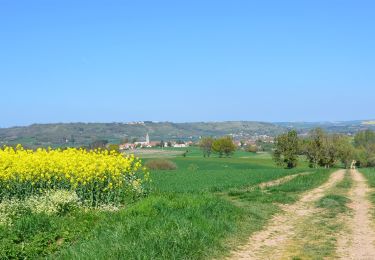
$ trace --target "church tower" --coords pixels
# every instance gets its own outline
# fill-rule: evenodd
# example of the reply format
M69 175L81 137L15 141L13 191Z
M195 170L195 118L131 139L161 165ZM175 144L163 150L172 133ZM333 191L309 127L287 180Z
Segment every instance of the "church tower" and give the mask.
M146 137L146 143L149 144L150 142L149 134L147 132Z

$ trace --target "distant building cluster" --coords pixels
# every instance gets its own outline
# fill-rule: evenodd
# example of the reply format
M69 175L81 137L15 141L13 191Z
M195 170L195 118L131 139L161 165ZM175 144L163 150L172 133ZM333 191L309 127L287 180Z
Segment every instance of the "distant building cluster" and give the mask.
M128 122L125 124L130 125L143 125L146 123L143 121L135 121L133 122Z
M193 144L192 140L188 142L181 141L175 142L177 141L150 141L150 137L148 133L147 133L145 137L145 141L128 142L119 145L119 149L122 150L130 150L138 148L142 148L163 147L167 147L182 148L187 147Z

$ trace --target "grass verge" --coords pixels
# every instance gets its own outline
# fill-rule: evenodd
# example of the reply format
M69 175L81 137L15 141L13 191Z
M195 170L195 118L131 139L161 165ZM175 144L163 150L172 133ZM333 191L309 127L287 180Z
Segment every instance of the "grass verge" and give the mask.
M359 169L362 174L364 175L368 182L368 185L373 189L375 188L375 168L365 168L363 169ZM369 198L373 205L375 205L375 192L373 191L370 194ZM373 214L375 217L375 209L374 207Z
M90 239L74 245L53 256L52 259L204 259L215 254L216 252L229 250L223 239L230 234L235 234L239 229L238 223L245 220L245 211L211 194L201 193L203 194L174 194L159 196L152 196L128 208L115 213L108 213L96 226L92 233Z

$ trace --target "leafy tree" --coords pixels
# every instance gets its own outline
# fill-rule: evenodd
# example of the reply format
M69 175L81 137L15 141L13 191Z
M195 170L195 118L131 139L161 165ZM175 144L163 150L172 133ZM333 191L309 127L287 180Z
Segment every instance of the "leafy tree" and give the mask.
M265 141L259 139L256 141L256 145L258 149L258 151L266 151L271 152L273 150L274 146L274 144L269 142L265 142Z
M373 144L375 144L375 132L370 130L366 130L357 133L354 138L354 145L357 147L365 147L365 148L370 146Z
M110 151L114 151L118 153L120 152L119 145L117 144L111 144L109 145L108 146L108 150Z
M214 140L212 137L205 137L200 140L199 145L202 150L204 158L205 157L210 157L211 153L212 153L212 149Z
M219 157L222 157L224 154L228 157L233 154L236 149L236 147L234 143L232 138L228 136L214 140L214 141L212 145L212 149L214 152L219 154Z
M349 138L341 136L336 142L336 146L338 150L338 156L340 161L341 161L345 168L349 168L354 158L356 158L356 151L352 144L351 143Z
M357 154L356 152L357 157L356 158L361 167L374 167L375 165L375 132L370 130L367 130L357 133L354 138L354 144L357 150Z
M309 161L309 165L311 168L315 168L319 167L324 151L324 142L325 134L323 130L319 128L317 128L310 131L309 139L305 140L303 148L306 156Z
M341 135L333 134L329 134L325 133L322 129L318 128L312 130L309 137L304 141L304 152L308 159L311 167L315 168L319 167L323 167L328 168L333 167L337 162L341 161L345 167L349 166L355 157L354 149L348 138Z
M258 149L256 145L249 145L246 147L246 151L251 153L255 153L259 150Z
M328 168L332 167L336 164L339 159L339 151L337 146L339 141L339 136L335 135L326 135L324 136L323 147L322 156L319 162L319 165L323 167Z
M277 165L286 167L287 168L293 168L297 166L300 142L299 138L296 131L292 130L287 133L279 135L275 140L275 149L273 153L273 157Z
M89 148L92 149L96 149L100 148L101 149L105 149L107 144L108 144L108 140L102 139L98 140L96 140L89 145Z

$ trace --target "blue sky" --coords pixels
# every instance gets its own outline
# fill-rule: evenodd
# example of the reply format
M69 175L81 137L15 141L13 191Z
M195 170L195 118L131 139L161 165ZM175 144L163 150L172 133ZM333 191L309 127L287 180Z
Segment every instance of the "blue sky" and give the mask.
M138 1L0 0L0 87L2 111L0 115L0 127L53 122L103 122L145 120L185 122L190 121L252 120L269 121L304 121L345 120L375 118L375 1L323 0L269 1L265 0L223 1L216 0L194 1Z

